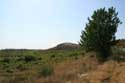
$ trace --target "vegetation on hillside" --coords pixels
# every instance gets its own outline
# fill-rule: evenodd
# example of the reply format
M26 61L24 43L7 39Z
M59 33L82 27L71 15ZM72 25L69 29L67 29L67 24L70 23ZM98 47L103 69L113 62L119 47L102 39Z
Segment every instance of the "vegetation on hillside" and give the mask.
M68 81L71 81L71 83L74 81L76 83L81 83L79 82L86 83L91 79L84 77L84 74L92 78L90 73L88 72L97 72L99 71L94 71L98 68L99 62L95 59L96 52L90 52L85 54L82 49L78 49L76 50L45 50L47 51L39 50L1 50L0 53L0 83L64 83ZM118 57L116 58L112 58L113 62L113 64L112 64L109 66L114 65L114 62L118 63L119 64L123 64L125 59L118 59ZM125 51L116 52L117 48L116 50L112 50L114 54L112 55L125 55ZM109 77L111 75L107 74L105 74ZM120 68L125 66L121 65ZM116 69L115 71L111 71L115 73ZM113 77L111 76L113 78L115 77L113 75ZM122 71L124 69L123 67ZM120 79L120 78L121 77L117 78ZM108 66L107 69L109 68ZM125 73L121 74L122 75ZM111 80L113 81L115 80ZM119 68L119 65L118 66Z

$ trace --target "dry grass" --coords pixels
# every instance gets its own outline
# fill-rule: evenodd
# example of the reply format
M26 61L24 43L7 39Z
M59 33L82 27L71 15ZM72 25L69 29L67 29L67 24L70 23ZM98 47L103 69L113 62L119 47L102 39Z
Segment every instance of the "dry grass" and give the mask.
M69 58L58 63L54 63L50 64L52 65L54 69L54 73L51 75L46 77L40 76L39 77L40 73L39 74L38 70L41 69L42 64L41 64L31 67L32 69L27 70L23 71L18 71L8 78L0 78L0 80L4 80L5 81L0 81L2 83L124 83L125 81L125 62L122 61L120 62L115 61L111 60L105 62L100 64L96 58L96 53L94 52L90 52L86 54L85 53L85 57L81 56L78 58L77 59L73 58Z
M108 61L102 64L99 64L96 58L92 56L89 56L75 60L66 60L58 64L57 64L54 66L55 70L55 74L49 77L45 78L39 78L37 82L38 83L124 83L125 81L125 62L118 62L111 60ZM87 54L90 55L94 53L92 53Z
M74 59L69 59L62 62L54 65L54 73L53 75L46 78L39 78L37 83L79 83L84 81L86 80L81 79L80 76L81 75L85 73L92 71L90 70L95 70L97 68L98 64L97 60L93 57L83 57L76 60Z

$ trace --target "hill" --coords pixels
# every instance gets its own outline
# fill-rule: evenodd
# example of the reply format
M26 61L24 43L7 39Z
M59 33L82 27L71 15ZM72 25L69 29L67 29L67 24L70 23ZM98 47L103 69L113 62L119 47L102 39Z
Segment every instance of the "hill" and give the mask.
M122 40L117 40L117 42L116 46L118 47L125 48L125 39L120 39Z
M80 46L78 44L66 42L64 43L58 44L58 45L52 48L48 49L49 50L75 50L80 48Z

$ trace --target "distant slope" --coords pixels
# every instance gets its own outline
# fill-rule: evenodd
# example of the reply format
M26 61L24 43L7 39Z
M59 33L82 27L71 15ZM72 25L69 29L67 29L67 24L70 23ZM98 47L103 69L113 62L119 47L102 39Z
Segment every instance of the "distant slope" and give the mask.
M125 48L125 39L121 39L123 40L117 40L117 42L116 46L120 47Z
M48 49L49 50L73 50L81 48L80 47L78 44L66 42L64 43L58 44L58 45L52 48Z
M80 46L78 44L67 42L59 44L57 46L47 49L18 49L14 48L6 49L0 49L0 50L5 51L20 51L18 52L23 51L42 51L55 50L75 50L80 48Z

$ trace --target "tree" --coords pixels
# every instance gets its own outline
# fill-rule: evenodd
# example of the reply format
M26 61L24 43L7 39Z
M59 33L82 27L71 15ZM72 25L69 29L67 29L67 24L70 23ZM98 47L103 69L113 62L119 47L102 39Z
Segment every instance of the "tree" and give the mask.
M94 12L92 16L90 17L92 18L88 18L88 22L89 21L86 25L84 32L83 30L82 33L81 38L79 43L81 47L85 49L86 51L90 51L93 50L98 52L99 54L99 59L105 60L105 58L106 60L109 55L110 57L112 43L115 39L115 34L117 30L118 25L122 23L121 22L118 17L117 14L118 16L118 12L115 11L115 8L111 7L110 9L109 7L107 11L105 8L101 8L95 11Z

